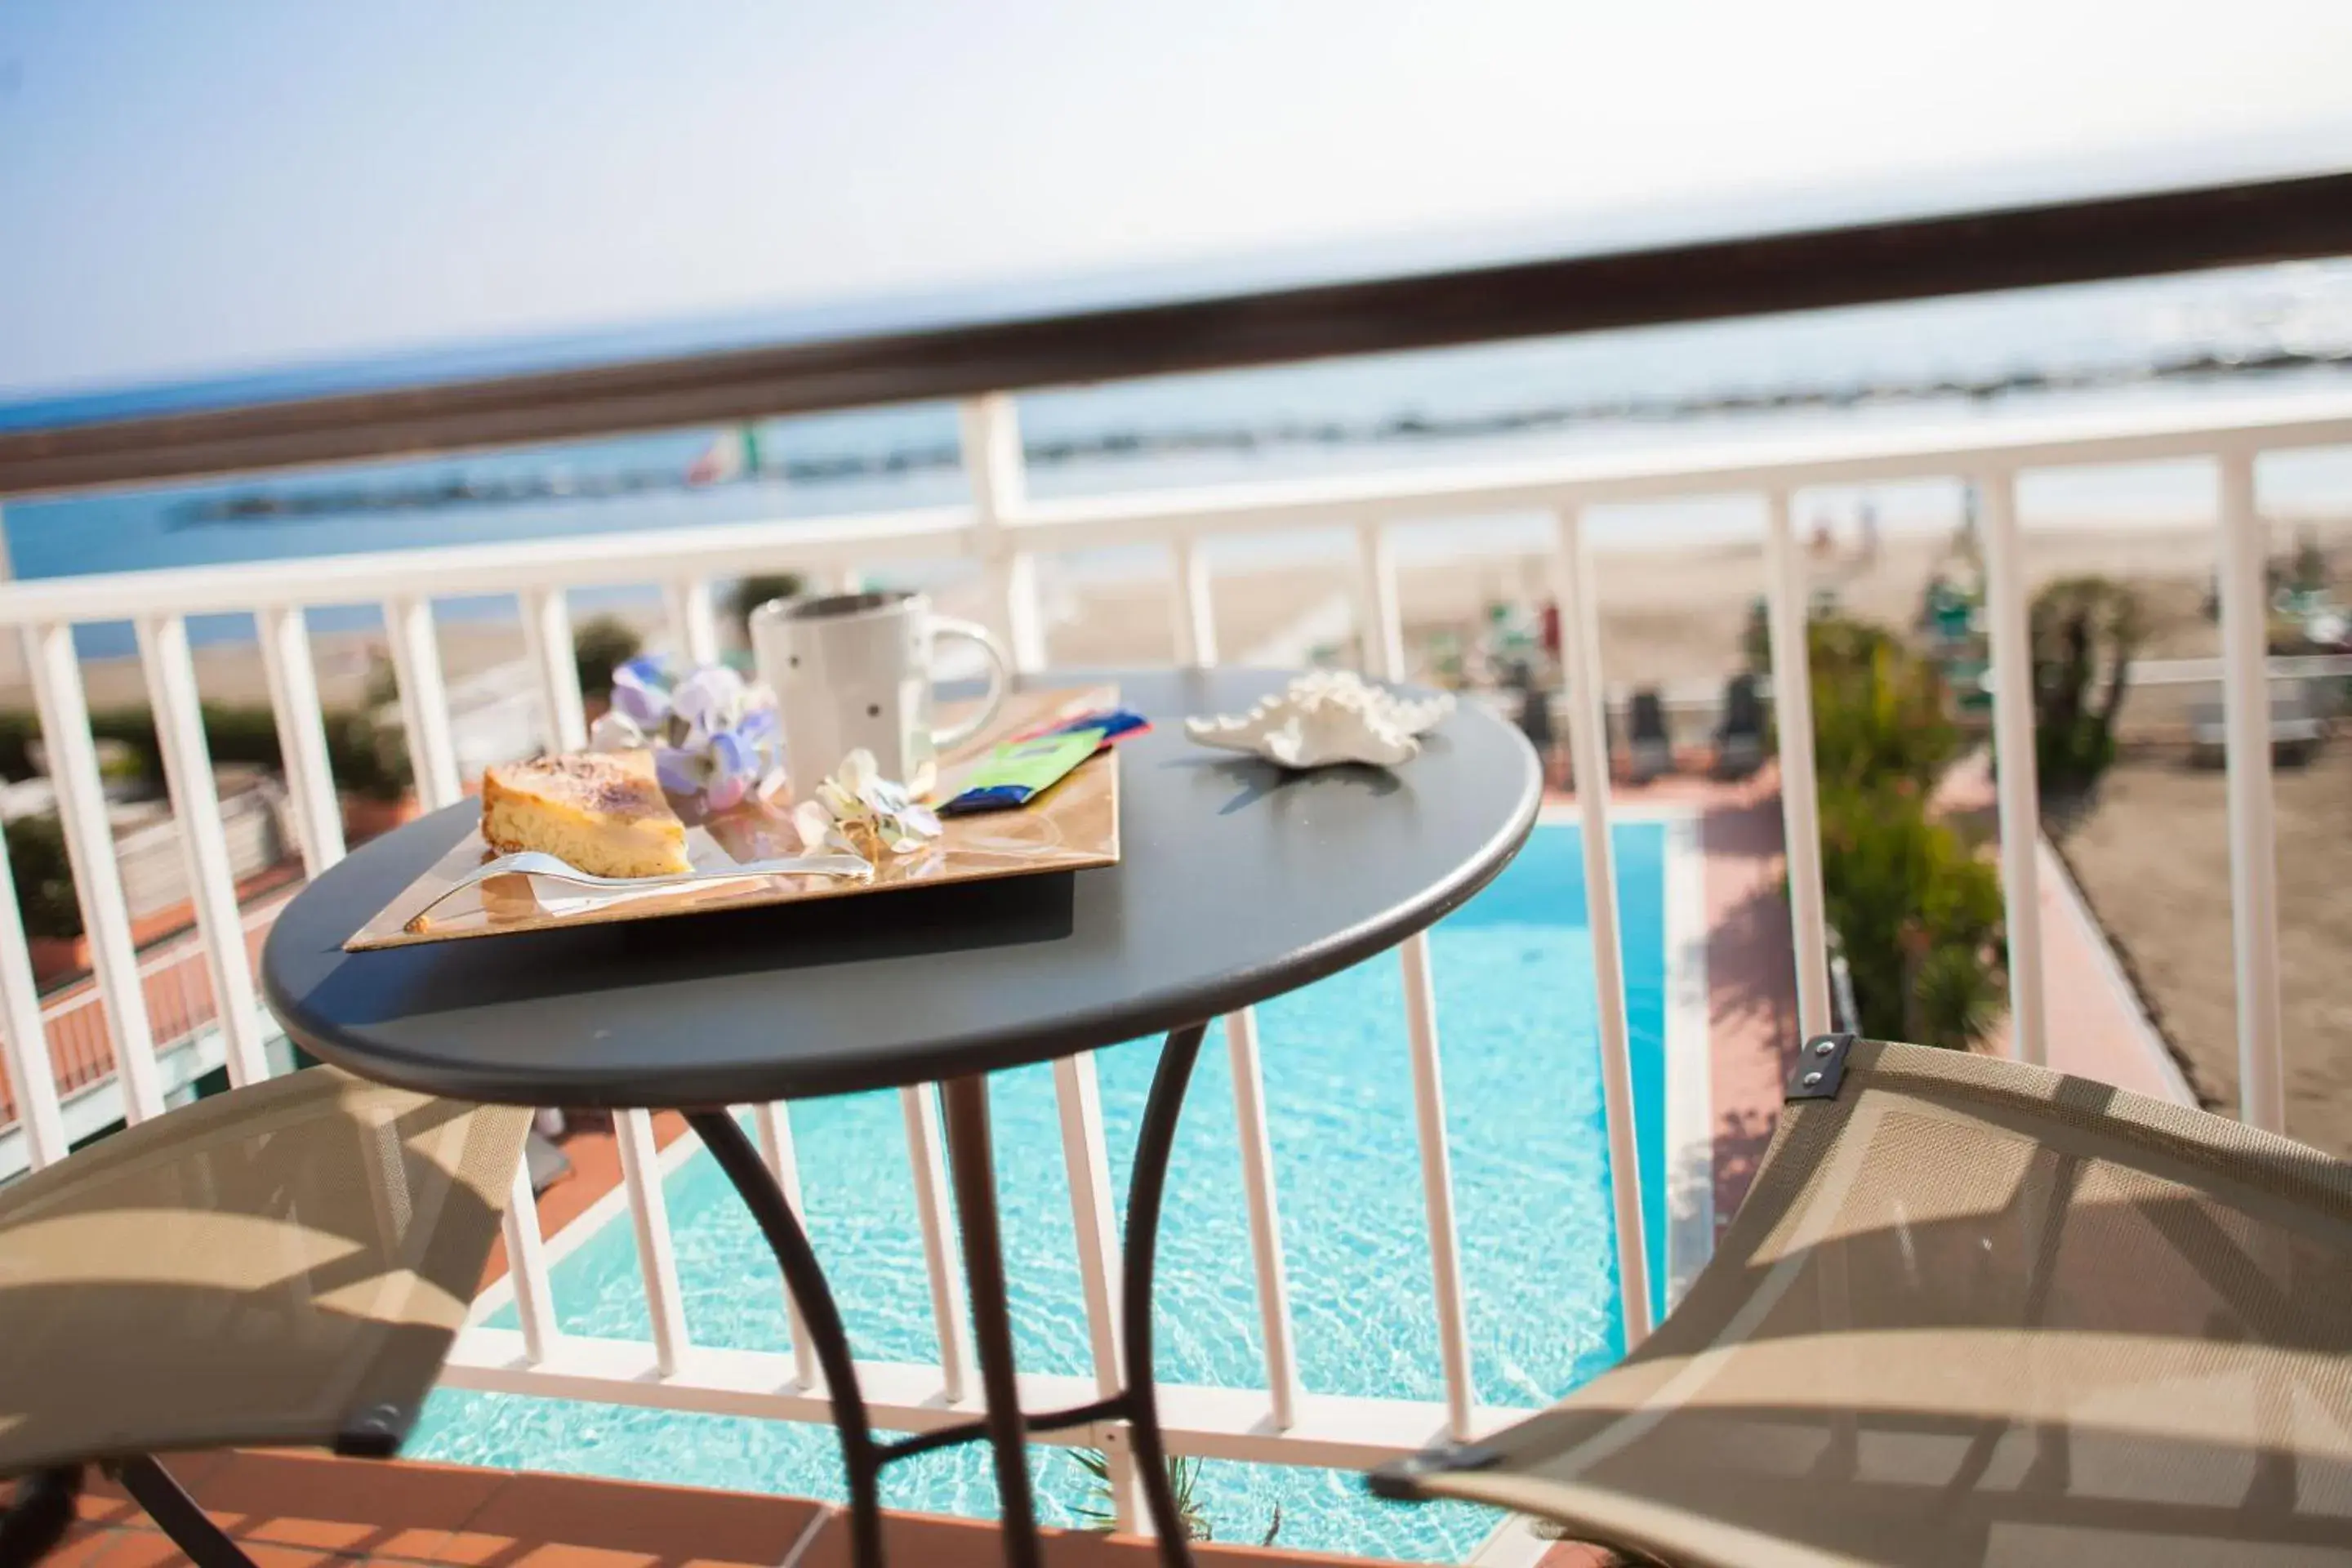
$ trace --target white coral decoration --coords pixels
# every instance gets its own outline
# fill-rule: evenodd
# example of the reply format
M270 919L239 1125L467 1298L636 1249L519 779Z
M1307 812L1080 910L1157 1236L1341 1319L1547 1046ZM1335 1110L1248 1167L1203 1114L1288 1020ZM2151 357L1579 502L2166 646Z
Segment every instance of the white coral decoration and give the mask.
M1283 693L1259 700L1245 716L1187 720L1187 733L1198 743L1255 753L1286 769L1304 770L1347 762L1393 767L1419 754L1421 736L1453 710L1454 698L1444 693L1423 700L1406 700L1349 671L1317 670L1297 677Z
M941 836L940 818L922 800L935 785L935 771L929 762L919 765L915 776L903 784L881 778L873 752L862 748L847 753L835 773L794 807L793 823L806 850L834 849L872 859L885 852L899 856L911 853Z

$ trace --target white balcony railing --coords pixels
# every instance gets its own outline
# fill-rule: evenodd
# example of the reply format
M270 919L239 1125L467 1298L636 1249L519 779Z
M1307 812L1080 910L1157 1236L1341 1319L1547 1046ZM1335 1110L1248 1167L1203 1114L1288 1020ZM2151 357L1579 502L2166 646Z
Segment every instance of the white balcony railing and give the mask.
M1831 1024L1803 622L1808 600L1790 500L1807 487L1960 477L1982 496L2000 781L2015 1049L2029 1061L2046 1058L2024 575L2014 498L2022 471L2089 465L2201 458L2215 472L2243 1118L2272 1130L2283 1121L2274 861L2264 658L2266 537L2257 511L2256 458L2266 451L2352 444L2352 396L2338 394L2189 410L1895 430L1628 458L1592 458L1045 502L1027 499L1012 401L983 396L963 410L969 503L916 511L30 582L0 586L0 622L24 640L127 1113L134 1121L162 1111L156 1026L113 858L72 633L80 622L135 619L232 1078L266 1072L260 1016L199 721L184 617L220 610L257 614L303 858L314 875L343 852L303 612L310 606L371 602L383 605L420 793L427 807L450 804L461 790L435 632L436 596L516 594L551 746L583 743L583 707L571 653L569 589L659 582L677 643L698 659L715 655L714 581L787 568L830 580L910 558L965 558L985 570L991 616L1022 668L1040 668L1050 653L1032 568L1039 552L1147 542L1173 553L1171 614L1181 661L1217 662L1213 581L1198 546L1212 534L1323 529L1353 536L1367 658L1380 675L1405 669L1392 524L1490 514L1549 514L1570 697L1566 732L1578 781L1628 1338L1648 1321L1614 905L1596 618L1580 518L1595 503L1748 494L1766 503L1769 601L1799 1018L1808 1034ZM1436 1403L1331 1397L1302 1387L1296 1363L1255 1030L1246 1015L1228 1028L1265 1366L1261 1389L1171 1388L1162 1397L1171 1446L1178 1453L1311 1465L1360 1466L1499 1421L1471 1382L1427 948L1416 940L1402 957L1444 1399ZM695 1345L688 1333L649 1122L623 1115L618 1143L653 1328L643 1343L560 1333L535 1213L520 1173L506 1231L520 1330L467 1329L446 1373L459 1386L805 1421L826 1420L825 1396L804 1349L770 1353ZM903 1100L940 1363L864 1366L869 1406L880 1425L915 1431L967 1418L974 1402L933 1097L909 1090ZM1092 1060L1078 1058L1055 1072L1087 1313L1099 1363L1114 1346L1110 1187ZM23 1132L36 1164L64 1153L54 1040L44 1032L15 895L0 878L0 1023ZM790 1121L782 1107L753 1108L765 1155L798 1202ZM1027 1376L1024 1397L1036 1408L1093 1400L1098 1378ZM1040 1439L1116 1446L1116 1434L1080 1429Z

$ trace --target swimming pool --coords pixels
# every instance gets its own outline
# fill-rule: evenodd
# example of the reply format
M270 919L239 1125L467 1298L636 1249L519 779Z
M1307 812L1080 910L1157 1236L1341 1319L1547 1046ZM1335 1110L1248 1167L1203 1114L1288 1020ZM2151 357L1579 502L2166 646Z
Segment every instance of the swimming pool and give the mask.
M1574 826L1547 820L1497 881L1433 930L1431 940L1475 1386L1483 1404L1541 1405L1618 1358L1622 1346L1580 855ZM1268 1118L1301 1378L1312 1393L1443 1399L1399 971L1387 954L1258 1009ZM845 1495L832 1432L817 1426L442 1389L434 1395L408 1451L418 1458L837 1498ZM883 1093L801 1104L791 1111L810 1227L861 1359L930 1363L938 1355L897 1096ZM1614 839L1651 1273L1662 1294L1669 1267L1669 1149L1705 1084L1704 1007L1693 1011L1695 836L1686 818L1619 822ZM1265 1380L1227 1060L1213 1038L1191 1091L1171 1165L1158 1281L1158 1371L1163 1381L1255 1388ZM1017 1347L1023 1371L1087 1375L1091 1367L1050 1068L1000 1076L992 1101ZM1459 1505L1403 1508L1370 1499L1355 1474L1208 1460L1195 1491L1220 1540L1261 1540L1279 1507L1283 1546L1457 1561L1493 1527L1493 1513ZM715 1163L697 1151L665 1181L688 1323L696 1343L774 1350L789 1341L774 1263ZM607 1223L553 1267L554 1301L567 1332L642 1340L651 1333L630 1225ZM887 1505L991 1516L995 1503L984 1448L968 1447L891 1468L884 1482ZM1098 1055L1110 1173L1120 1197L1157 1045L1139 1041ZM1068 1523L1088 1484L1066 1452L1032 1449L1043 1517Z

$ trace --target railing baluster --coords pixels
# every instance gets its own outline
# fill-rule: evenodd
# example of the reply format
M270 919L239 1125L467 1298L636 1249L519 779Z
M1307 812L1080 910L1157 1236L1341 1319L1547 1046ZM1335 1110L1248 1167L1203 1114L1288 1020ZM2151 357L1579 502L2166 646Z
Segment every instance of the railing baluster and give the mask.
M297 606L265 606L256 614L268 692L306 876L316 879L346 852L338 797L328 758L327 744L304 613Z
M1810 597L1804 559L1795 541L1788 491L1769 491L1766 543L1768 624L1794 955L1800 1033L1808 1038L1832 1027L1814 754L1808 632Z
M974 1364L971 1331L961 1287L961 1276L950 1235L948 1182L944 1163L942 1129L934 1085L903 1088L899 1092L945 1394L950 1404L965 1399L969 1371Z
M420 802L430 812L455 803L463 794L451 729L446 698L430 600L402 596L384 605L408 751Z
M534 1365L545 1360L560 1332L551 1300L551 1284L527 1158L516 1161L502 1231L526 1361Z
M1426 934L1409 938L1400 948L1422 1174L1431 1243L1433 1292L1449 1433L1457 1439L1466 1439L1472 1432L1475 1388L1467 1333L1467 1317L1436 1033L1434 1001Z
M2227 784L2240 1067L2240 1118L2252 1126L2276 1132L2285 1131L2278 955L2277 880L2267 637L2268 615L2267 531L2256 507L2253 454L2241 449L2220 458L2220 597L2224 679Z
M2014 473L1999 471L1981 479L1981 536L1984 545L1997 766L1997 794L2011 1006L2011 1055L2025 1062L2042 1066L2048 1060L2038 871L2040 828L2034 730L2032 658Z
M1070 1193L1078 1264L1098 1397L1109 1398L1121 1389L1119 1302L1113 1283L1119 1271L1119 1252L1102 1121L1096 1058L1088 1053L1056 1059L1053 1066L1064 1160ZM1124 1442L1104 1447L1117 1529L1129 1533L1147 1527L1138 1491L1131 1452Z
M140 621L137 630L170 801L175 817L229 1076L239 1086L266 1079L268 1070L236 887L235 870L223 826L184 622L175 615Z
M1406 938L1400 952L1423 1191L1431 1244L1433 1300L1450 1434L1458 1440L1471 1436L1475 1398L1467 1332L1467 1319L1444 1111L1436 1016L1426 932ZM1372 672L1392 682L1407 679L1407 662L1393 547L1383 526L1374 523L1360 527L1360 642Z
M763 1159L794 1215L801 1216L805 1230L805 1209L787 1107L780 1102L767 1102L752 1107L756 1136ZM797 1379L804 1388L816 1388L822 1378L814 1346L796 1300L787 1287L784 1298Z
M715 664L720 658L712 584L708 578L698 577L664 584L665 596L670 632L685 660L692 666Z
M1392 542L1385 527L1369 523L1359 529L1360 582L1359 637L1364 668L1390 681L1406 680L1409 668L1404 641L1399 577Z
M674 1375L688 1339L657 1153L649 1114L640 1109L615 1112L614 1131L636 1241L658 1372L665 1376Z
M1191 534L1179 535L1171 546L1177 592L1173 600L1176 656L1179 666L1195 668L1207 668L1217 663L1218 652L1211 574L1207 558Z
M1587 921L1591 942L1603 1105L1620 1280L1621 1307L1628 1351L1646 1339L1652 1318L1645 1223L1630 1064L1630 1043L1609 809L1611 772L1597 608L1580 510L1556 513L1555 582L1567 686L1570 758L1580 819Z
M1252 1244L1255 1288L1259 1306L1272 1424L1279 1431L1295 1426L1301 1397L1266 1118L1255 1009L1244 1008L1223 1019L1235 1103L1237 1138ZM1191 535L1180 535L1174 542L1175 626L1179 663L1201 670L1213 667L1217 658L1212 582L1205 557Z
M1009 395L992 394L964 402L960 410L962 458L971 485L979 544L989 582L987 620L1003 641L1016 670L1025 674L1044 668L1047 662L1045 634L1033 555L1013 548L1007 521L1025 506L1025 469L1015 405Z
M586 744L586 729L566 595L561 587L527 589L519 599L527 656L539 679L545 742L555 752L578 750ZM516 1175L517 1188L506 1216L505 1232L509 1260L524 1260L514 1271L518 1313L523 1321L526 1358L537 1363L558 1333L537 1210L529 1192L528 1163ZM616 1144L628 1142L615 1119Z
M36 1170L63 1157L69 1152L58 1094L58 1067L52 1060L13 876L0 876L0 1047L16 1117L25 1132L30 1167Z
M165 1110L131 921L121 879L71 627L58 623L25 628L24 647L80 910L89 941L127 1121L135 1124Z
M1302 1388L1297 1370L1286 1268L1281 1242L1255 1010L1244 1009L1226 1017L1223 1022L1235 1100L1236 1126L1264 1345L1272 1424L1277 1431L1296 1426Z
M586 746L587 730L567 598L561 587L527 590L520 598L527 656L539 679L547 744L555 752L575 751Z

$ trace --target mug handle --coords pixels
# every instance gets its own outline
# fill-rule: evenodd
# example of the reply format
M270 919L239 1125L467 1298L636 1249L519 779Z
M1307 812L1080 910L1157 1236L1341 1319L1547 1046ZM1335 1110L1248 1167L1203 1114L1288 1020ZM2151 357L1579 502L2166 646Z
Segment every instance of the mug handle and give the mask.
M933 745L943 752L972 738L996 716L1009 689L1010 662L1003 651L985 627L961 618L933 616L930 624L934 637L959 637L976 644L987 657L990 668L988 690L980 710L974 715L956 724L933 731Z

